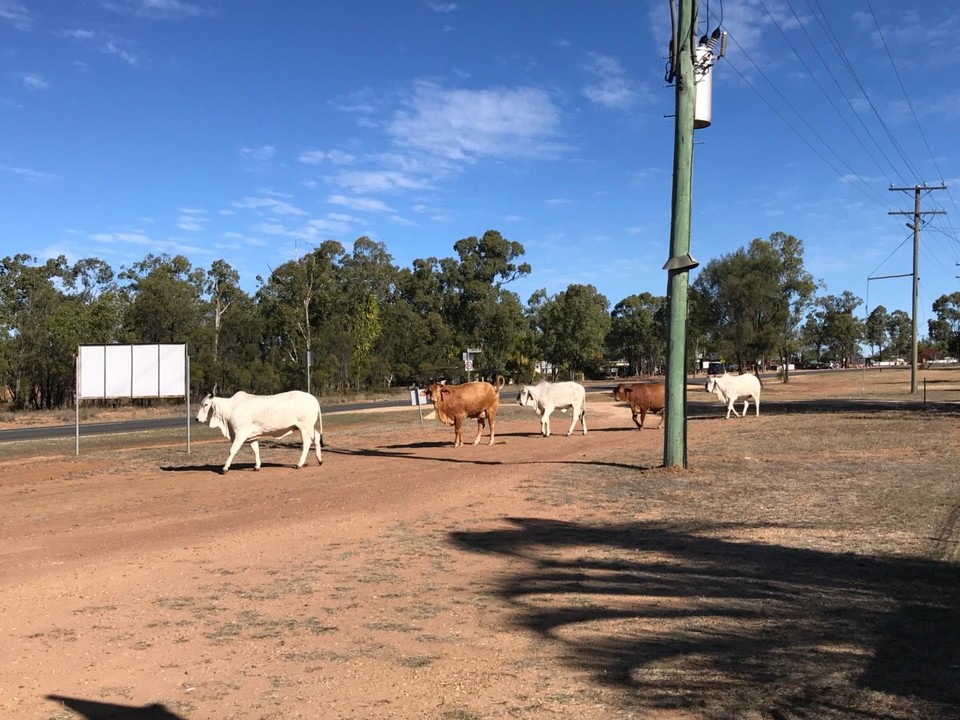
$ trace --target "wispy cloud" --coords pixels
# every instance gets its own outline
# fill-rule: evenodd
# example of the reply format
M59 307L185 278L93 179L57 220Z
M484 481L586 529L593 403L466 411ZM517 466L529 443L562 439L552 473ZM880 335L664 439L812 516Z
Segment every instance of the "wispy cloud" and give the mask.
M176 225L179 229L186 231L198 231L204 229L204 224L207 220L207 210L196 208L179 208L179 216Z
M293 205L275 198L253 197L246 197L242 200L233 202L232 206L236 208L260 211L267 211L274 215L289 216L303 216L309 213Z
M49 183L62 179L59 175L31 169L3 164L0 164L0 172L15 175L31 182L38 183Z
M261 145L261 146L241 148L241 155L257 161L265 161L273 158L276 153L275 147L270 145Z
M336 194L328 197L326 203L333 205L345 207L358 212L369 212L380 213L393 212L393 209L380 200L368 198L350 197L344 195Z
M26 89L33 91L45 90L49 88L50 84L38 73L28 72L16 73L17 78Z
M17 0L0 0L0 20L11 23L16 29L25 31L30 29L35 19L34 15L28 10L24 3Z
M583 64L582 68L592 79L581 91L590 101L610 109L624 110L634 106L641 94L637 86L628 78L625 70L617 59L609 56L596 53L591 53L587 62Z
M352 154L337 150L325 151L317 150L308 150L302 152L297 159L302 163L307 164L322 164L326 162L338 165L344 165L351 164L356 159Z
M136 42L127 39L85 28L76 28L68 30L59 31L58 35L92 46L98 51L106 55L113 56L134 67L140 66L142 62L140 57L135 50Z
M373 170L369 171L354 171L341 173L331 178L333 184L358 194L382 192L390 192L400 190L417 190L428 189L432 186L429 180L400 172L389 170Z
M429 82L420 82L406 100L404 109L396 112L387 129L390 136L398 145L456 161L473 161L481 157L557 157L564 149L558 139L560 126L560 111L545 91L533 87L493 88L482 90L448 89Z
M104 8L112 11L148 19L171 20L216 16L218 11L207 5L179 0L111 0L102 4Z
M453 12L458 9L458 4L451 2L437 2L431 0L425 3L427 7L435 12L444 14Z

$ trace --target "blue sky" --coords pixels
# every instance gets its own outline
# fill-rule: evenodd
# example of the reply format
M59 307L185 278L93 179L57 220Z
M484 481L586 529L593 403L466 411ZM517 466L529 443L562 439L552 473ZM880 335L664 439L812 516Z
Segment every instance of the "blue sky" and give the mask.
M183 254L200 267L222 257L236 268L249 292L276 266L331 238L349 247L362 234L383 242L400 267L422 257L448 257L456 240L495 229L524 246L532 275L511 285L524 302L539 287L554 295L572 283L592 283L613 304L635 292L665 293L672 175L674 90L663 82L670 18L668 0L615 1L383 0L254 2L241 0L0 0L0 257L24 251L37 257L100 257L117 270L150 254ZM922 208L948 213L928 216L920 240L920 304L922 333L936 297L960 289L957 161L960 78L950 71L960 19L941 2L784 0L700 1L700 33L722 25L729 34L726 55L713 69L713 125L696 133L691 253L702 264L781 229L804 240L807 267L834 295L848 289L873 306L910 311L910 278L867 281L868 277L911 272L912 234L892 211L913 209L913 193L891 192L888 187L946 183L949 189L924 193Z

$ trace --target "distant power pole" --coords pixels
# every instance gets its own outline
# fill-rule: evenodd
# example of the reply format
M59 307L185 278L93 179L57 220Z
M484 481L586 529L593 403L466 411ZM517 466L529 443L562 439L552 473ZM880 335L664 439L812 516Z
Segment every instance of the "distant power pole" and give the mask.
M907 227L913 230L912 317L911 387L911 394L917 393L918 389L917 377L918 367L918 295L919 277L918 273L919 259L919 235L923 215L930 215L945 214L945 211L920 211L920 205L921 193L925 191L942 190L946 189L946 185L930 186L925 184L911 187L890 187L889 191L914 191L914 211L890 211L889 215L913 215L913 223L906 223Z

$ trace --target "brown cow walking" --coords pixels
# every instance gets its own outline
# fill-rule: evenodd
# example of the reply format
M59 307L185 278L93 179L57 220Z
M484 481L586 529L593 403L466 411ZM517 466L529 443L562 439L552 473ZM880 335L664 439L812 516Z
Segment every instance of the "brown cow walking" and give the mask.
M465 418L476 418L478 423L477 433L473 445L479 444L485 421L489 419L490 429L490 445L494 444L495 436L495 419L500 399L500 390L506 382L502 376L497 376L496 385L485 382L470 382L460 385L449 386L437 383L431 384L426 391L436 410L438 420L445 425L453 425L455 430L455 447L459 447L463 444L462 435L462 424Z
M616 400L629 402L631 408L633 420L639 429L643 430L643 423L647 412L660 413L660 421L656 429L661 429L664 420L665 398L665 384L661 382L642 383L628 384L620 383L614 391L613 395ZM636 419L639 413L640 420Z

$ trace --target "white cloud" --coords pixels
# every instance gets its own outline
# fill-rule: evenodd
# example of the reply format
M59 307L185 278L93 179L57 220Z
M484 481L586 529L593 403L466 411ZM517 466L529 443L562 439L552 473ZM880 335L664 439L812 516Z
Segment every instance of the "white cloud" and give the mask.
M50 87L49 83L38 73L23 72L16 75L25 88L32 91L44 90Z
M458 9L458 4L451 2L441 2L429 1L425 5L435 12L444 14L453 12Z
M0 20L6 21L12 24L17 30L29 30L34 20L34 16L20 0L0 0Z
M336 165L347 165L352 163L355 159L353 155L339 150L326 151L314 150L309 150L301 153L299 157L299 161L305 164L321 164L325 162L329 162Z
M214 9L203 5L182 0L112 0L103 3L103 7L112 11L149 19L171 20L209 16L213 16L217 14Z
M23 178L31 182L40 183L47 183L56 181L61 179L61 176L51 173L3 164L0 164L0 172L12 174Z
M399 172L384 170L376 170L374 171L360 171L344 172L332 178L333 182L339 186L350 190L358 194L402 190L417 190L430 188L430 183L426 180Z
M336 194L328 197L326 201L329 204L342 206L360 212L374 212L378 213L387 212L393 212L391 208L381 201L369 198L348 197L344 195Z
M563 150L557 139L560 123L560 112L547 93L539 89L527 87L478 90L447 89L428 82L420 82L405 103L405 110L396 112L387 129L392 139L402 147L411 148L443 158L459 161L472 161L480 157L556 157Z
M290 204L274 198L250 197L246 197L242 200L233 202L231 206L241 209L266 210L276 215L289 216L300 216L307 215L307 212Z
M635 104L639 95L638 91L628 78L624 69L618 60L612 57L592 52L589 57L589 61L582 66L583 70L593 77L593 81L583 88L583 94L592 102L611 109L621 110L629 108Z
M241 155L251 158L258 161L265 161L274 157L276 153L275 147L270 145L261 145L261 146L241 148Z

